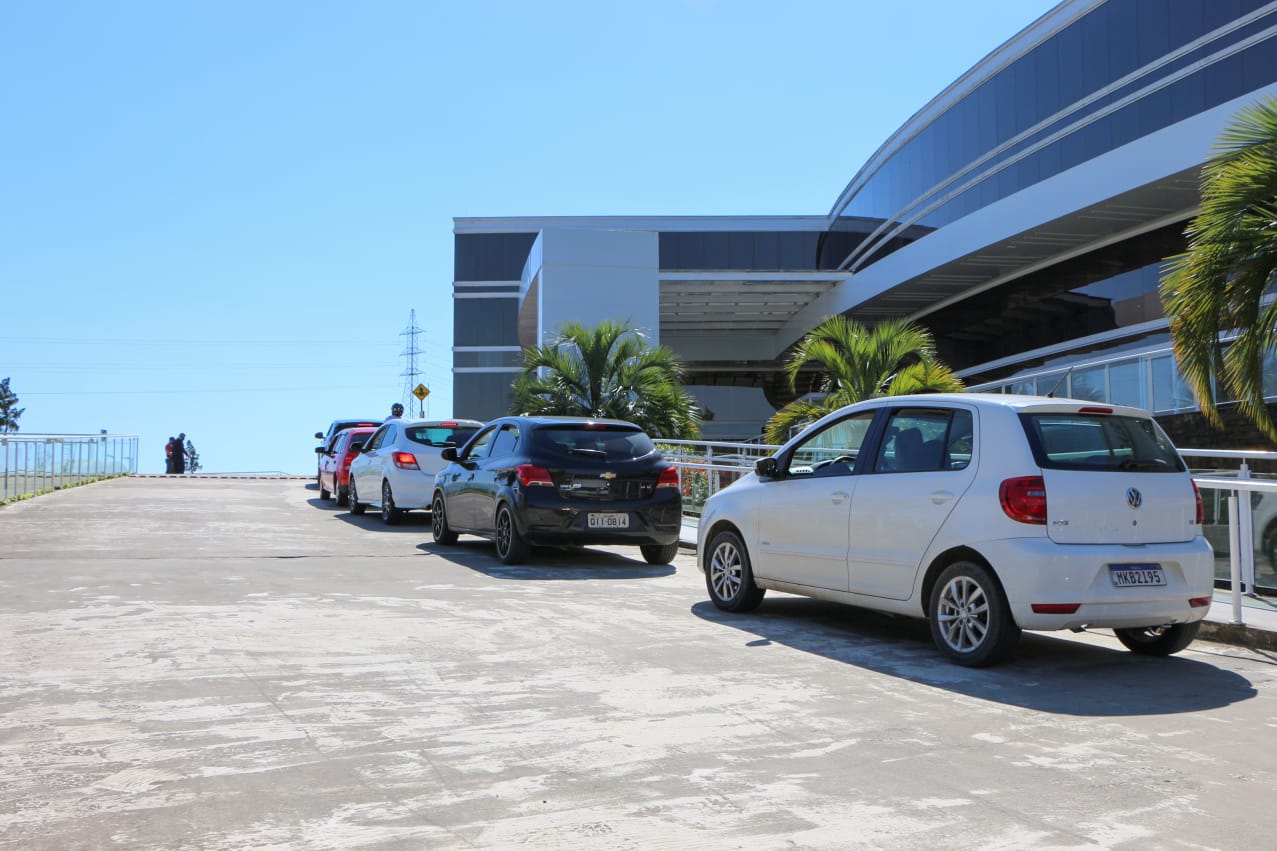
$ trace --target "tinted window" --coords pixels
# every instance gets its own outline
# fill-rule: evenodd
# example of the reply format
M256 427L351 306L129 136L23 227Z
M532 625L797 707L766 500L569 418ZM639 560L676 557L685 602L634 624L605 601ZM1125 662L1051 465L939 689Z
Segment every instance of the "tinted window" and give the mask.
M496 427L481 432L467 449L464 457L468 459L482 458L487 456L490 445L496 432Z
M554 455L595 458L602 460L616 461L640 458L656 452L655 446L646 434L639 430L614 427L557 426L538 429L536 433L536 444L539 451Z
M468 346L518 346L518 298L465 298L459 297L454 299L453 307L454 319L454 344Z
M416 426L405 429L405 435L408 440L431 447L462 446L476 433L477 429L472 427L428 426Z
M490 454L492 458L508 457L514 454L519 444L519 431L516 425L506 425L499 431L494 440Z
M1060 414L1025 414L1020 416L1039 466L1050 469L1138 472L1179 472L1186 469L1172 444L1153 420L1145 418L1064 413Z
M971 414L965 410L931 409L903 409L893 414L879 448L874 468L874 472L911 472L962 469L968 466L971 460L973 431Z

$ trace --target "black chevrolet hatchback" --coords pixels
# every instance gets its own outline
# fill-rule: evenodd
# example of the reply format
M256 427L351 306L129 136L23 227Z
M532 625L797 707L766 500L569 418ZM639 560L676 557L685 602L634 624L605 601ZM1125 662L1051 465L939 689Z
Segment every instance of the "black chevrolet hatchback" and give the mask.
M681 496L677 469L669 464L638 425L623 421L560 417L509 417L491 421L462 448L444 450L442 458L450 463L436 475L432 505L433 539L440 544L454 544L460 532L492 539L502 563L513 564L525 561L533 545L570 545L637 544L647 563L668 564L677 553L681 520Z

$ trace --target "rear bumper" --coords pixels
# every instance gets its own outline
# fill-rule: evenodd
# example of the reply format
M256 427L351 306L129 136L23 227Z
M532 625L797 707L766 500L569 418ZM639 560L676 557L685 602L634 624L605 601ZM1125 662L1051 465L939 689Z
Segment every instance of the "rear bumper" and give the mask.
M1016 622L1024 629L1051 630L1091 627L1124 628L1195 622L1205 618L1210 605L1191 606L1191 598L1211 598L1214 586L1214 555L1208 543L1200 536L1189 542L1135 546L1107 545L1061 545L1044 538L996 541L981 547L1000 579ZM1154 564L1160 567L1167 583L1163 586L1116 587L1109 569L1110 565ZM1078 605L1077 611L1069 614L1044 614L1033 611L1033 605Z
M608 544L637 545L666 545L679 542L681 528L681 496L672 489L643 501L598 502L565 499L557 492L532 488L520 492L522 505L515 515L522 535L533 545L580 545L584 546ZM602 528L589 526L589 514L625 515L627 528Z

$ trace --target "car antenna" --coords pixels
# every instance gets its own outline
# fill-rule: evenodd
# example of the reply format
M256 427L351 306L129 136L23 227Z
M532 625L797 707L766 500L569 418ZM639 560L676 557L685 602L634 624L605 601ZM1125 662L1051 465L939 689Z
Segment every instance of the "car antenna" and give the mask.
M1074 368L1070 366L1047 394L1045 394L1047 398L1054 398L1056 392L1069 376Z

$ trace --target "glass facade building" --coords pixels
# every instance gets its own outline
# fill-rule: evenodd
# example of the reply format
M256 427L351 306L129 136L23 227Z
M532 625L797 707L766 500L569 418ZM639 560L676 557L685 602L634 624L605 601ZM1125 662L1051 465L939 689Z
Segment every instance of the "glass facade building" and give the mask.
M1193 407L1172 358L1157 285L1165 259L1185 249L1183 233L1199 202L1198 174L1222 128L1240 108L1277 94L1277 3L1252 0L1067 0L995 50L926 105L877 150L847 185L825 216L781 218L676 218L456 219L454 396L459 416L501 413L521 345L542 340L556 321L572 317L572 299L553 300L571 256L540 257L539 246L549 231L654 233L656 249L618 262L651 278L651 286L635 286L633 276L614 294L617 318L644 300L658 300L660 320L646 331L684 357L692 390L717 386L756 391L774 408L790 398L779 368L789 348L825 316L841 313L868 323L906 317L933 330L941 357L974 388L1046 392L1060 382L1075 396L1133 403L1162 414ZM588 239L572 241L582 267L592 262ZM739 438L759 433L741 424Z

